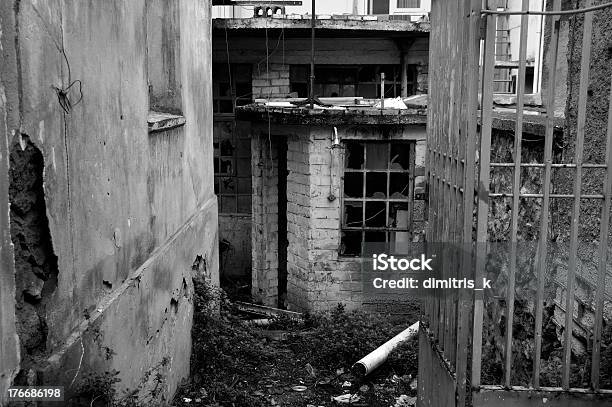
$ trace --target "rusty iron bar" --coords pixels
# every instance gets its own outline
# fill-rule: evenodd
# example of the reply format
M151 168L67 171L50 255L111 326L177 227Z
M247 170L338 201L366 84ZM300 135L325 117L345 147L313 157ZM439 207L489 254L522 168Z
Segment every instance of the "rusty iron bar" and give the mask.
M595 297L595 315L593 339L592 364L591 375L591 387L597 391L600 387L599 377L600 373L601 343L603 317L604 299L608 242L608 238L610 218L612 195L612 164L611 160L612 156L612 79L611 84L608 117L607 138L605 159L607 171L604 177L604 202L602 206L602 214L600 224L600 237L599 241L600 249L599 267L597 281L597 285Z
M529 10L525 11L499 10L483 10L481 13L485 15L528 15L556 16L582 14L595 11L607 8L612 7L612 2L607 3L593 6L588 6L583 8L570 10L561 10L545 11Z
M465 78L462 84L462 95L465 102L462 129L466 138L464 145L464 158L458 160L458 166L463 164L463 188L459 188L463 198L463 205L461 247L461 268L464 273L471 272L473 264L472 250L466 250L466 246L471 246L473 241L473 223L474 193L464 193L464 191L474 191L475 183L475 161L476 145L478 136L477 131L478 91L479 75L480 33L480 13L483 3L479 0L465 0L465 10L463 15L468 25L464 47L468 50L464 55L465 61L463 66ZM468 367L468 359L466 350L469 345L470 323L472 300L470 295L462 292L458 303L456 357L457 400L459 406L466 405L466 390Z
M577 197L572 194L549 194L549 198L562 199L574 199ZM606 197L602 194L593 194L589 195L580 195L579 199L583 200L596 199L600 200ZM491 198L509 198L513 197L513 193L490 193L489 196ZM521 193L518 197L527 198L544 198L544 194L532 193Z
M586 163L582 165L582 168L599 169L607 169L607 164ZM577 164L571 163L551 163L551 168L575 168ZM523 168L544 168L548 165L545 163L522 163L521 166ZM516 163L491 163L490 167L514 167Z
M525 81L527 37L528 31L528 17L524 14L521 18L520 29L519 52L519 62L517 94L516 124L514 141L515 147L514 152L515 158L511 220L511 248L510 265L507 290L506 295L506 325L505 374L505 386L510 388L511 384L512 358L512 342L515 290L515 282L517 250L518 219L520 192L523 117ZM522 7L523 11L528 10L529 4L529 0L522 0Z
M310 109L314 109L314 95L315 63L315 36L316 16L315 12L316 8L316 0L312 0L311 21L311 50L310 73L310 90L309 94L310 104Z
M476 388L480 385L481 377L482 349L482 339L484 304L484 294L482 284L486 259L486 248L488 232L488 211L490 180L490 173L489 169L491 150L492 116L493 102L493 88L492 84L494 69L495 39L497 15L487 15L484 23L486 30L482 76L482 88L481 115L482 119L480 145L479 177L477 214L476 253L476 259L474 301L472 355L472 376L471 381L472 387ZM496 0L492 2L496 5Z
M576 165L574 183L574 203L572 211L572 220L570 234L570 247L568 273L567 272L566 308L564 332L564 343L562 375L562 387L566 389L570 388L571 345L573 329L574 290L580 225L579 221L580 213L580 201L582 178L582 166L584 147L586 116L586 109L588 93L590 60L592 39L593 13L585 13L584 23L580 75L580 84L578 100L578 110L575 161ZM592 0L587 0L587 7L592 4Z

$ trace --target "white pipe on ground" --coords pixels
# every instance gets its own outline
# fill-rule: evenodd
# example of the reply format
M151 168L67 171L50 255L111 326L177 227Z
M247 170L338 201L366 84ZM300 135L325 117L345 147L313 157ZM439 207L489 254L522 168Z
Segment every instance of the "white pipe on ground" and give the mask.
M419 323L418 321L388 341L358 361L353 365L353 369L363 376L367 375L373 371L386 361L390 353L401 343L411 338L417 334L419 329Z

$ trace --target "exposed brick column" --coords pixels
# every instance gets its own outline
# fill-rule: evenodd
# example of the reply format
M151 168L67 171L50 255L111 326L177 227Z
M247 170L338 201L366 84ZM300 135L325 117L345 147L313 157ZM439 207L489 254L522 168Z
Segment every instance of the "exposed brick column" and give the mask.
M252 255L252 291L253 299L257 302L261 301L264 305L277 306L278 284L278 194L277 185L278 179L277 144L273 137L269 139L267 134L253 134L251 147L252 155Z

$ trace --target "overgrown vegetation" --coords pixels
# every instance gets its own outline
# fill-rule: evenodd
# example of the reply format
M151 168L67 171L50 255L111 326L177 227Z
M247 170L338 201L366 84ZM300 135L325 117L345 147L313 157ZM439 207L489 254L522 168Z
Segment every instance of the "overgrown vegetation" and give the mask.
M308 315L302 323L285 317L275 318L266 329L248 325L235 311L223 292L209 287L202 281L195 281L193 347L190 380L178 392L173 405L230 406L252 407L276 405L299 406L332 406L331 397L346 393L359 394L360 400L352 405L389 407L401 395L416 395L415 382L418 353L416 340L406 342L395 351L384 366L365 379L357 377L350 370L352 364L408 326L407 317L390 318L346 310L341 306L328 313ZM286 333L281 338L278 331Z

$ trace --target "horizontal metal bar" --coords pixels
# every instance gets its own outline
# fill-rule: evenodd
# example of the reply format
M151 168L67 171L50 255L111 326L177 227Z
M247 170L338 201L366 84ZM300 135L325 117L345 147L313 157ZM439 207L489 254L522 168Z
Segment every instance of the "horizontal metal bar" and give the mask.
M550 164L552 168L575 168L577 164L569 163L566 164L562 163L558 163L554 164ZM542 163L522 163L521 167L545 168L546 164ZM605 169L607 168L606 164L583 164L582 167L585 168L594 168ZM491 163L491 167L513 167L516 165L513 163Z
M403 203L407 203L409 199L409 197L405 198L364 198L343 198L344 203L345 202L355 203L372 202L382 202Z
M595 11L607 8L612 6L612 2L607 3L579 9L568 10L550 11L538 11L534 10L524 11L516 11L506 10L502 11L494 10L482 10L481 13L485 15L489 14L490 15L550 15L554 16L563 15L571 15L578 14Z
M571 199L575 198L575 195L571 194L549 194L550 198ZM604 199L604 195L600 194L593 195L580 195L580 199ZM490 193L489 196L493 198L506 197L513 197L513 193ZM525 194L520 194L519 197L526 198L543 198L543 194L537 194L527 193Z
M560 387L540 387L536 390L530 387L516 386L511 386L509 389L504 386L498 385L480 385L478 388L482 390L503 391L509 390L514 391L537 392L537 391L548 392L554 392L565 393L568 391ZM612 395L612 390L602 390L594 391L590 389L586 388L571 388L568 390L572 393L589 394L595 394Z

